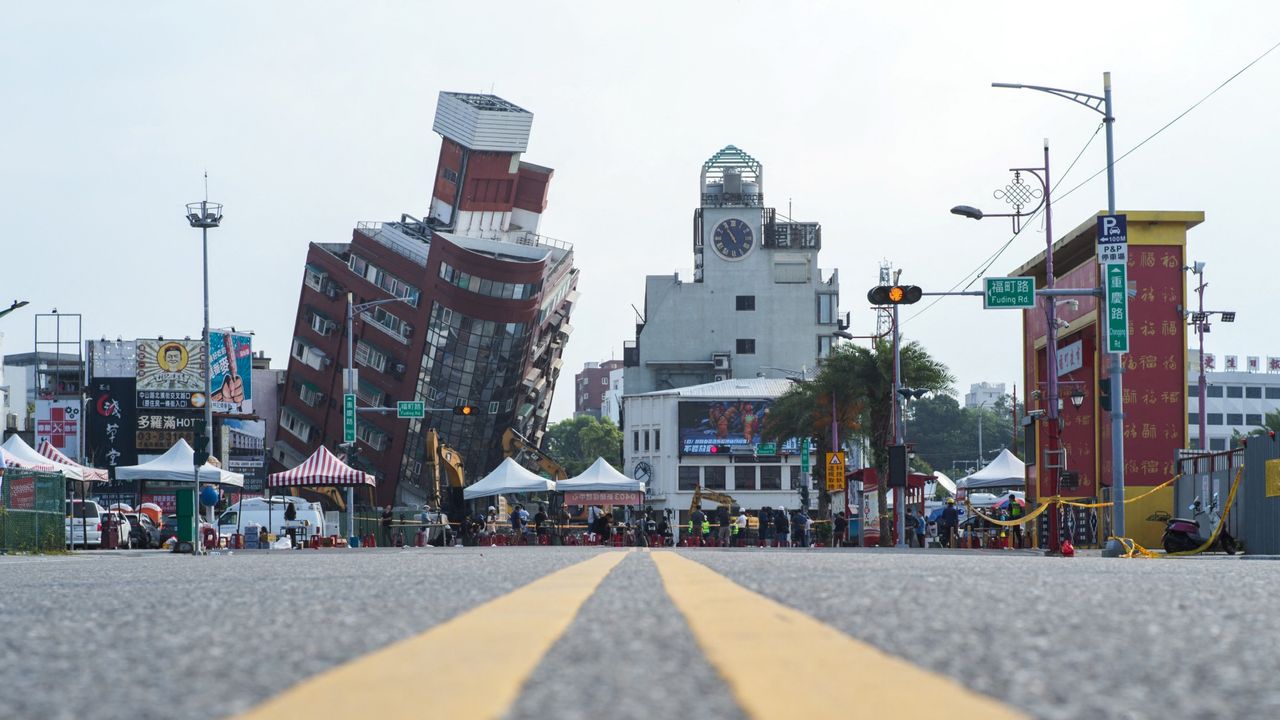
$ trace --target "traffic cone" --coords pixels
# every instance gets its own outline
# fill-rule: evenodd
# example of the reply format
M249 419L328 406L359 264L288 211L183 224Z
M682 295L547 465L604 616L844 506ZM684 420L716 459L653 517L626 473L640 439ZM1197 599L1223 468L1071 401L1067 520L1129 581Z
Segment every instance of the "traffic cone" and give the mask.
M1068 539L1064 539L1061 544L1061 554L1065 557L1074 557L1075 552L1072 544Z

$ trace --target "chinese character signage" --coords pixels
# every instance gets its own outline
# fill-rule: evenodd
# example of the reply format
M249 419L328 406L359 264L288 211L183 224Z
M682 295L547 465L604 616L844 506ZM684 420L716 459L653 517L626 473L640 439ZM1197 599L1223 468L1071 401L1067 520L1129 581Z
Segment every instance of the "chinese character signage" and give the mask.
M1083 367L1083 343L1080 339L1070 344L1062 347L1057 352L1057 369L1059 377Z
M171 409L202 408L204 403L204 379L203 370L206 357L201 341L137 340L137 404L139 408L166 408Z
M1280 357L1268 356L1267 359L1267 373L1275 373L1280 372Z
M54 447L72 459L80 461L80 436L82 416L80 400L36 400L36 425L34 438L37 448L46 440Z
M197 445L196 437L204 418L199 413L188 411L168 411L139 408L137 417L136 446L139 451L150 453L162 453L172 447L180 439L186 440L193 447Z
M1260 358L1257 356L1249 356L1247 359L1247 371L1251 373L1259 372L1260 368Z
M1100 215L1097 220L1097 255L1099 264L1105 265L1112 264L1127 265L1127 215Z
M1225 358L1224 370L1230 372L1238 370L1238 356L1232 355L1227 355Z
M211 398L214 412L233 414L252 414L252 349L250 336L219 331L210 331L210 343L209 354L211 373Z
M89 405L86 412L88 428L85 455L94 467L112 469L119 466L136 464L138 460L134 439L136 423L135 404L136 383L133 378L108 377L93 379L89 386Z
M1209 371L1216 370L1216 358L1214 354L1210 353L1205 353L1203 359L1204 368Z

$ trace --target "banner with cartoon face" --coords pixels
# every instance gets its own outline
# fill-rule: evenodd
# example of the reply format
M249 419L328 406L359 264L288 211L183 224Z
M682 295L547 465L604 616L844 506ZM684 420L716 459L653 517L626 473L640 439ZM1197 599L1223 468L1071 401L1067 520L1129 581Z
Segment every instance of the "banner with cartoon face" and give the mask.
M204 369L207 356L202 343L197 340L148 340L137 340L137 407L144 408L177 410L182 409L202 408L207 399L204 393Z

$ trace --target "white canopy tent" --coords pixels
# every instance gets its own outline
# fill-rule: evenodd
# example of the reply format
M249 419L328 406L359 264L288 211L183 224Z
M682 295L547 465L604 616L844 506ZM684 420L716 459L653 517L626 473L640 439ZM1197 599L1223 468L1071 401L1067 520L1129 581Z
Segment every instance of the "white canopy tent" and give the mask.
M60 473L67 479L79 481L86 481L83 470L78 465L63 464L42 455L25 443L20 436L14 434L0 447L3 451L2 459L5 465L34 470Z
M957 484L959 488L963 488L970 492L979 489L1024 487L1026 483L1026 465L1006 448L992 462L982 469L960 480Z
M506 494L512 494L555 491L558 486L554 481L541 477L526 469L509 456L493 471L477 482L465 488L463 492L464 499L469 500Z
M951 496L955 496L957 491L957 487L956 483L943 473L939 471L934 471L933 475L936 483L943 488L946 493Z
M582 473L574 477L556 482L556 490L561 492L580 491L636 492L645 492L645 484L638 480L628 477L617 470L601 456Z
M145 463L129 466L116 467L116 478L123 480L145 480L178 483L193 483L196 475L194 464L194 451L184 439L180 440L160 457ZM243 475L223 470L207 462L199 470L198 477L200 483L231 486L243 488L244 482Z

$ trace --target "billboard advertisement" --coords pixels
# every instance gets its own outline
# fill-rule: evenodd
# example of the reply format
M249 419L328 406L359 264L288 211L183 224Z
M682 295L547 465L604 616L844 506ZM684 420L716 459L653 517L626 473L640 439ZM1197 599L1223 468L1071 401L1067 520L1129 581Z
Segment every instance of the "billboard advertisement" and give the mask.
M38 399L36 403L36 416L34 440L37 448L46 440L54 447L76 461L80 461L80 438L82 423L82 408L79 400L54 400Z
M678 421L681 455L710 455L714 445L727 445L734 447L752 448L762 443L761 432L772 401L768 400L736 400L682 401L678 403ZM779 451L785 453L799 453L799 442L792 438L781 445Z
M182 438L190 445L197 446L196 437L200 432L204 423L203 413L193 411L185 411L138 409L135 440L137 450L145 454L159 454L168 450Z
M138 340L136 344L137 368L137 407L142 408L167 409L202 409L205 401L203 368L207 357L201 342L197 340L157 340Z
M266 421L233 419L229 418L223 422L223 467L230 471L244 475L244 492L260 492L264 489L267 473L267 460L265 444Z
M251 335L211 330L209 334L210 338L209 356L211 372L211 397L214 412L232 414L249 415L253 414L251 381L252 375L252 358Z
M136 383L132 377L93 378L88 387L89 403L87 411L87 430L85 454L94 467L112 470L116 467L136 464L138 460L135 442L136 417L135 404Z

